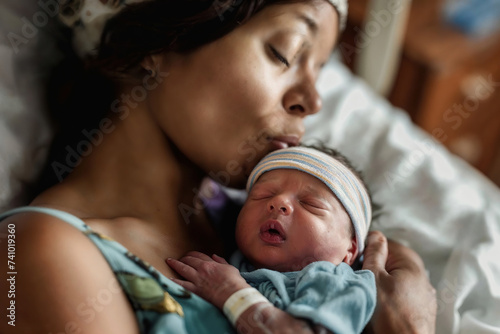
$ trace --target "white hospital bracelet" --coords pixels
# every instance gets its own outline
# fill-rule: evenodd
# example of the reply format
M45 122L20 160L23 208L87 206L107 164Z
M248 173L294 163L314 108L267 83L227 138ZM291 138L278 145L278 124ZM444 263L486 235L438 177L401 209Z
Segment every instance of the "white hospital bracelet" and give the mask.
M263 302L270 303L268 299L266 298L257 290L254 288L250 287L239 290L231 295L224 304L223 308L223 312L230 322L235 326L238 319L244 311L255 304Z

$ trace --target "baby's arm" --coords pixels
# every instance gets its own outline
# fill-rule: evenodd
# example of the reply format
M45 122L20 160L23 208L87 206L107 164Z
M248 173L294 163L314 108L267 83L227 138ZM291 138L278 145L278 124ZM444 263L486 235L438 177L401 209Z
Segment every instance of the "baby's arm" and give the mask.
M175 282L210 302L215 306L222 310L225 302L234 292L250 287L242 277L237 269L229 264L222 258L216 255L210 256L197 252L191 252L179 260L168 259L166 263L187 280L171 279ZM315 326L306 321L294 317L267 302L260 302L254 304L245 310L237 319L235 326L239 333L246 333L251 332L255 334L266 333L291 333L298 334L331 333L320 326Z
M335 333L360 333L371 318L375 308L376 298L376 292L375 279L373 273L367 270L359 271L353 271L351 267L345 263L337 265L324 261L310 264L300 272L296 279L296 283L294 293L290 295L291 302L286 308L288 313L295 316L300 316L324 327Z
M190 252L179 260L171 259L167 259L167 264L183 277L187 280L171 279L176 283L191 291L211 303L215 306L222 310L224 303L231 295L239 290L250 287L250 286L241 276L238 270L233 266L227 263L223 258L216 255L209 256L199 252Z

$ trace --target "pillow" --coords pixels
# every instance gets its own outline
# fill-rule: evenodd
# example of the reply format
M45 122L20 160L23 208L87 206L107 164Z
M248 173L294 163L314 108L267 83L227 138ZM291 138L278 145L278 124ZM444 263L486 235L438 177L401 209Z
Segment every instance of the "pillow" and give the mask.
M40 70L38 59L45 60L52 56L39 51L39 46L43 39L42 33L31 35L26 34L27 30L23 30L24 22L21 18L29 18L34 8L26 2L7 1L2 3L0 13L1 20L0 31L0 159L0 211L27 203L28 185L34 181L39 173L45 159L51 137L49 124L41 107L41 87L37 84L43 74ZM45 48L51 45L44 44Z

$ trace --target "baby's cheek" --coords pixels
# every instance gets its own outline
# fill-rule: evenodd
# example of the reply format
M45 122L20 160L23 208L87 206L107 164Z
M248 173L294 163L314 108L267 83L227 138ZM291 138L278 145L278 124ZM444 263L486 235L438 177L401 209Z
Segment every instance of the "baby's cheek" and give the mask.
M251 241L251 233L249 224L248 224L243 220L238 219L236 226L235 235L235 240L238 247L241 250L248 248Z
M239 249L243 248L243 242L242 238L243 234L241 230L242 229L238 227L238 224L236 227L235 236L235 240L237 245Z
M345 240L333 237L333 238L324 237L316 241L316 245L314 253L314 257L316 258L316 261L328 261L333 263L337 265L340 264L347 253L347 245Z

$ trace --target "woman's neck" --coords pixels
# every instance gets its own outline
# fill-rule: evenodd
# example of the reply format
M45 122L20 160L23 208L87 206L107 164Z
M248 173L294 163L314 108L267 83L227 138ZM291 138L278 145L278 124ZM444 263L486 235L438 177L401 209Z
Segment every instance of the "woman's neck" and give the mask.
M34 200L33 204L56 206L71 212L83 218L94 218L111 219L119 217L132 217L155 224L158 231L169 233L176 224L179 229L186 228L190 222L204 220L204 216L194 205L197 194L196 192L204 174L179 152L158 127L144 104L139 104L126 115L113 115L108 122L102 122L107 128L97 129L103 136L102 141L92 147L91 151L67 178L64 182L50 189ZM167 223L175 220L175 224Z

